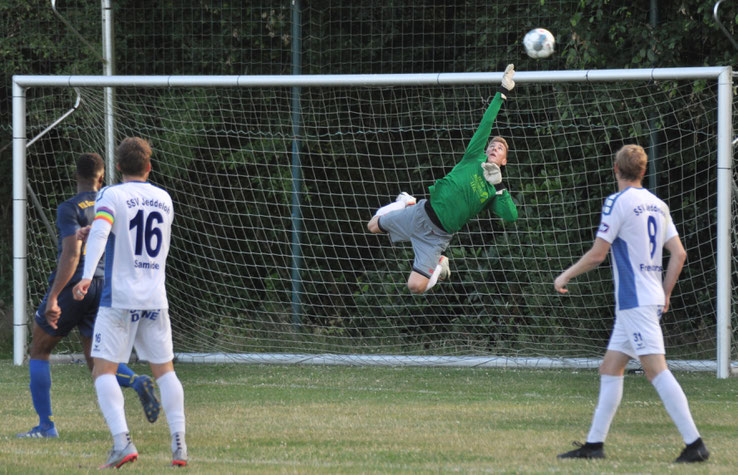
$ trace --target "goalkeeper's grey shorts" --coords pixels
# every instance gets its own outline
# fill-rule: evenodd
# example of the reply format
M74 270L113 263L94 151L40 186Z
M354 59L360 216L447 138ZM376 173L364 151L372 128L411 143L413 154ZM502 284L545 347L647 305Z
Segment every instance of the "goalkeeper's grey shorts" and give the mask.
M429 279L439 262L441 255L448 245L453 235L448 233L441 229L432 222L425 211L425 198L416 204L409 206L402 210L394 211L380 217L378 221L379 228L384 232L388 233L392 243L411 241L415 256L412 269Z

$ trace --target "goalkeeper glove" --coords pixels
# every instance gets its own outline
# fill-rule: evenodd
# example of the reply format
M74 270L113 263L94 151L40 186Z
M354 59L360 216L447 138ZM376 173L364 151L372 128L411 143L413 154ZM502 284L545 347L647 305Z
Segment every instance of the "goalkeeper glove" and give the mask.
M485 179L489 184L494 185L501 183L502 179L502 174L500 168L497 164L488 162L483 162L481 165L483 170L483 174Z
M515 86L515 82L513 81L513 77L515 73L514 66L513 64L509 64L504 71L503 76L501 83L500 92L504 100L508 98L507 97Z

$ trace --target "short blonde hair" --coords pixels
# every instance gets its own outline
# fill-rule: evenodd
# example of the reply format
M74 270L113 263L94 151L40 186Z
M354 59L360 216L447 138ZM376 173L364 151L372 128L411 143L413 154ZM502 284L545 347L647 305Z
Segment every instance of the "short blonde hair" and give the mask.
M638 145L630 144L622 147L616 154L615 159L615 163L622 179L630 181L642 180L646 170L648 157L644 149Z
M504 145L506 150L506 153L509 152L509 147L507 142L503 137L499 136L494 136L490 141L488 145L488 146L494 142L498 142Z

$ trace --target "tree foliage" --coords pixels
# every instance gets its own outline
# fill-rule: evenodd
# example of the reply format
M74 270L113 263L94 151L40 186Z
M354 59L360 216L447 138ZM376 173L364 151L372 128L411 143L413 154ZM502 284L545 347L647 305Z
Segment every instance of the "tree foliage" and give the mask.
M443 3L431 0L410 3L397 0L352 2L349 7L330 0L303 1L301 30L301 69L304 74L400 73L502 70L511 61L518 70L562 70L737 65L738 53L716 25L711 2L684 0L669 3L657 2L656 18L648 2L607 0L546 0L498 2L479 0ZM114 2L116 63L117 74L291 74L293 37L291 1L224 2L203 0L195 2L124 0ZM0 23L5 33L0 39L0 68L5 79L0 89L0 108L4 117L11 118L11 76L15 74L100 74L101 66L97 56L64 27L48 7L21 0L9 0L0 4ZM223 143L208 143L205 137L173 132L162 141L179 160L164 167L182 167L195 176L202 173L203 162L198 151L224 149L231 155L212 161L227 169L223 179L244 176L241 186L289 190L289 174L266 183L245 182L256 179L254 152L231 152L240 148L254 151L279 149L278 143L241 144L237 136L222 137ZM0 185L0 224L3 230L0 242L0 300L10 301L11 179ZM94 46L101 43L99 3L78 1L60 3L60 11ZM557 54L545 61L529 59L522 52L521 40L526 30L544 26L557 36ZM372 141L365 142L366 149L325 150L343 145L318 142L306 145L305 159L318 161L337 156L363 156L371 153ZM433 332L463 327L465 322L452 318L441 319L424 303L415 301L408 313L425 320ZM520 247L520 256L490 256L488 267L473 270L484 281L509 258L537 258L535 249ZM261 302L274 302L267 295L280 291L273 275L256 275L249 284L265 297ZM494 283L502 295L533 293L539 282L520 284L523 278ZM734 38L738 37L738 9L733 1L721 6L720 17ZM363 276L345 275L325 285L318 295L340 288L343 294L352 294L349 282L361 281ZM407 182L427 181L445 166L439 161L406 177ZM547 180L539 189L521 189L531 200L546 199L550 187L559 188L567 185ZM328 320L342 312L340 302L328 306L316 299L314 313ZM229 249L228 233L236 228L223 227L222 262L239 259L238 249ZM477 304L478 295L461 292L456 307L467 314ZM0 173L11 177L12 151L6 146L0 153ZM305 258L319 262L330 249L327 243L313 242L316 254ZM10 120L0 125L0 148L11 143ZM276 202L271 212L281 215L289 228L289 203ZM185 123L188 118L172 115L155 119L163 123ZM339 183L338 176L309 176L309 181ZM324 204L315 202L307 210L306 221L321 219L313 214ZM362 180L362 166L352 167L350 179ZM605 179L583 168L580 172L593 181ZM387 136L373 143L392 144L398 137ZM458 245L456 258L475 249ZM186 194L186 179L172 188ZM274 249L274 254L289 256L289 249ZM340 216L338 221L356 221L357 216ZM519 312L520 324L533 316ZM349 322L337 319L331 324L351 326ZM236 187L223 187L229 193L240 193ZM484 321L479 325L502 325L497 321ZM210 99L192 96L193 104ZM259 115L259 110L231 113ZM510 306L502 300L484 304ZM285 157L262 157L265 163ZM385 150L379 155L392 156L395 150ZM330 174L330 165L316 169ZM336 116L337 128L345 120ZM346 262L361 256L344 256ZM419 146L435 147L434 141ZM533 340L544 336L530 333ZM356 299L367 298L357 291ZM644 131L632 130L635 137ZM379 299L371 305L383 306Z

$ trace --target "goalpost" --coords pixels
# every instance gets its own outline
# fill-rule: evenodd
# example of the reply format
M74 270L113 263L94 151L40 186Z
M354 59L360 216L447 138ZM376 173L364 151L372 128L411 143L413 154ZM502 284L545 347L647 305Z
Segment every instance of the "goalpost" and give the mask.
M736 327L738 195L733 168L733 74L730 67L517 72L515 93L499 113L492 134L505 136L511 149L504 179L519 207L520 220L508 225L484 213L461 230L448 248L453 277L422 297L409 294L405 285L413 255L409 246L391 246L386 236L368 234L365 224L376 210L403 190L422 198L433 181L445 175L461 157L502 77L501 73L301 76L19 76L13 78L14 192L14 363L23 364L29 327L57 258L48 224L60 202L74 194L74 159L80 152L102 152L106 142L104 88L115 87L115 142L133 134L150 139L154 151L151 181L171 192L176 208L167 285L178 361L242 361L276 363L596 367L604 350L613 320L612 278L608 263L570 283L570 294L561 297L553 291L552 279L592 245L604 197L617 190L612 174L612 155L625 142L643 145L651 157L645 184L669 205L689 257L662 321L669 363L675 368L711 370L721 378L729 376L738 355L732 329ZM71 115L27 149L27 141L65 112L78 93L82 103Z

